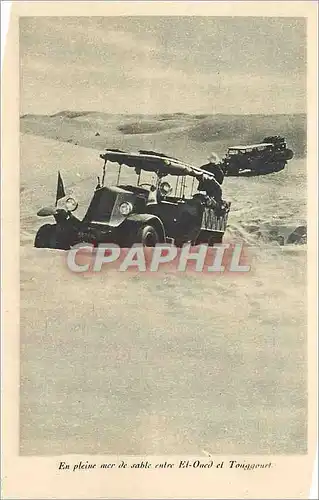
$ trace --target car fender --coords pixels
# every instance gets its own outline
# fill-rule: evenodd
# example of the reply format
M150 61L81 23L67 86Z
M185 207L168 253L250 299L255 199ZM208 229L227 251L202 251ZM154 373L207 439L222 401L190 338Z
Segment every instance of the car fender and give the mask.
M43 217L49 216L53 216L57 214L57 208L55 207L42 207L37 213L38 216Z
M57 224L64 226L67 224L69 228L74 227L72 228L77 228L81 226L81 221L70 212L64 209L58 209L55 207L42 207L37 213L38 216L41 217L53 216Z
M147 223L154 226L157 231L159 236L163 243L164 241L165 243L165 230L162 222L158 217L151 214L131 214L126 218L127 223L131 226L133 225L140 226Z

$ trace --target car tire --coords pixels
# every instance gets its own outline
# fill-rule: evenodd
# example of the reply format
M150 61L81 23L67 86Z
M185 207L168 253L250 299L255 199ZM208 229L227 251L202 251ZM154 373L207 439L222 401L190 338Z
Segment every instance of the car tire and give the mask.
M56 224L46 224L41 226L38 231L35 238L34 245L37 249L38 248L61 249L66 250L71 246L62 244L59 240L57 236L57 229Z
M161 242L158 234L155 228L151 225L145 224L138 229L136 236L134 240L135 243L139 243L147 247L154 247L157 243Z
M37 248L56 248L56 226L51 224L46 224L42 226L41 226L38 231L35 238L34 245Z

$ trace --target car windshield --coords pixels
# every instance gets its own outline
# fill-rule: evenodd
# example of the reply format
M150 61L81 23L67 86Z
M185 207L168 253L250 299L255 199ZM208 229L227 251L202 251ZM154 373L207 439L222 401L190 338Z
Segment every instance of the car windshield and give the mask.
M142 171L140 176L136 173L134 169L125 165L120 166L115 164L107 166L104 185L109 186L129 185L136 186L142 183L146 183L154 185L156 184L156 174L153 172L148 172Z
M139 186L149 191L152 186L156 186L158 179L156 173L143 170L137 175L136 170L123 164L121 167L113 165L113 166L106 169L106 173L104 181L104 185L109 187L114 186ZM190 198L197 188L198 182L195 178L188 176L176 176L169 174L161 178L163 182L168 182L172 189L170 196L181 198L185 197Z

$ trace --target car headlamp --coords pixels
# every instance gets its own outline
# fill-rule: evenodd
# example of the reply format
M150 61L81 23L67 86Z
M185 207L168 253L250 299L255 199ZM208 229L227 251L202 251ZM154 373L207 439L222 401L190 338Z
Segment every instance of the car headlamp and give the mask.
M125 216L129 215L132 211L133 209L133 205L129 202L124 202L119 206L119 210L121 214L121 215Z
M78 205L78 203L74 198L70 197L66 199L65 204L66 209L70 212L71 212L77 209Z
M167 196L172 192L172 188L169 182L163 181L159 186L159 191L162 196Z

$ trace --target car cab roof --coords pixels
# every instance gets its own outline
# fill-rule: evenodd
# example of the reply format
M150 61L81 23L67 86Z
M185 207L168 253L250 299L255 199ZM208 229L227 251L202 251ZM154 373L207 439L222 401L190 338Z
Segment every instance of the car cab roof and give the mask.
M237 150L252 149L256 148L261 147L273 146L275 144L271 143L258 143L260 144L244 145L232 146L227 149L230 150Z
M198 167L195 167L175 158L151 151L140 151L135 153L122 151L120 150L108 149L99 156L106 161L114 162L123 165L134 168L138 171L141 170L154 172L161 176L172 175L181 176L188 175L197 178L202 177L204 173L208 180L210 180L215 183L217 182L212 174Z

